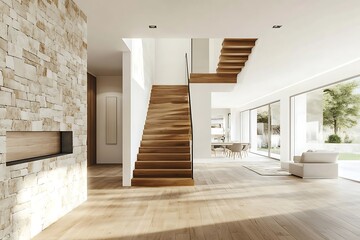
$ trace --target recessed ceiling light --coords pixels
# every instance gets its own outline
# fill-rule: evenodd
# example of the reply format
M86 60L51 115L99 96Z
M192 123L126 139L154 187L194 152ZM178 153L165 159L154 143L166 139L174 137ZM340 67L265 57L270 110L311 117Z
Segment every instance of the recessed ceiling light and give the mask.
M155 25L149 25L149 28L152 29L156 29L158 27Z
M278 29L282 27L282 25L281 25L273 25L273 27L271 28Z

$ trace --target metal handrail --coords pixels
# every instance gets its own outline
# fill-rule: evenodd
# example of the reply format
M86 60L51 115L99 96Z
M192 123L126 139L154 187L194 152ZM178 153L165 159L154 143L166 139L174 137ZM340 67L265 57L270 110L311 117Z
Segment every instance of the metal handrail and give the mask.
M192 111L191 102L190 85L190 77L189 68L188 57L187 53L185 53L186 69L186 75L188 84L188 88L189 104L190 117L191 127L191 157L192 175L192 179L194 178L193 155L193 128Z

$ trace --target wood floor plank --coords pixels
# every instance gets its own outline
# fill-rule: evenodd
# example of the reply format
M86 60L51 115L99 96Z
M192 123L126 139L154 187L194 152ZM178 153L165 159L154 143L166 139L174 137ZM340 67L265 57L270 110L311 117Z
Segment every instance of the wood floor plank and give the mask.
M121 166L117 165L90 167L88 173L88 200L35 237L34 240L101 240L155 240L164 239L187 240L201 239L206 240L220 239L229 240L269 240L273 239L288 240L328 240L338 239L355 240L360 239L360 192L359 183L341 179L306 180L292 176L276 177L263 177L241 166L260 161L265 164L267 160L255 155L243 160L222 158L195 161L195 186L186 187L138 188L121 187Z

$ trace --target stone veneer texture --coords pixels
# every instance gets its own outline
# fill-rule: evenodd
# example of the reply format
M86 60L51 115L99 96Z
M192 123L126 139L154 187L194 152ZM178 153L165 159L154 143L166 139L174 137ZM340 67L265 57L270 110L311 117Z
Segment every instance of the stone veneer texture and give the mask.
M0 239L30 239L62 216L86 200L87 193L86 186L86 117L87 101L86 97L87 47L87 22L86 17L72 0L0 0ZM6 131L65 131L73 131L74 153L69 155L6 167Z

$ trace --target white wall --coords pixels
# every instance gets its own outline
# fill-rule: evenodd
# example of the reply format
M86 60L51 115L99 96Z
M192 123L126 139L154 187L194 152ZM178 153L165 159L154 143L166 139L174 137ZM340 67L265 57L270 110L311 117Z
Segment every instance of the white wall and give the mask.
M155 85L183 85L187 84L185 57L185 53L188 53L189 62L189 66L191 66L191 39L156 39L156 58L155 60L156 64Z
M211 103L212 93L218 91L228 92L232 90L235 84L191 84L191 98L192 114L194 133L194 158L211 158Z
M148 107L152 85L154 81L155 71L155 40L151 39L129 39L125 41L129 48L129 51L123 53L123 79L124 99L123 134L123 146L124 150L123 155L123 186L131 186L131 180L133 175L133 171L143 133Z
M122 76L97 76L97 94L96 98L97 110L96 119L97 143L97 164L122 164L122 104L123 100L122 89ZM112 110L117 112L117 145L106 145L106 97L113 97L113 96L117 97L117 109Z
M212 73L216 73L217 66L219 61L219 57L221 52L222 46L223 38L217 38L215 39L209 39L209 72Z
M192 68L191 72L194 73L208 73L209 71L209 39L198 38L196 39L192 39Z

